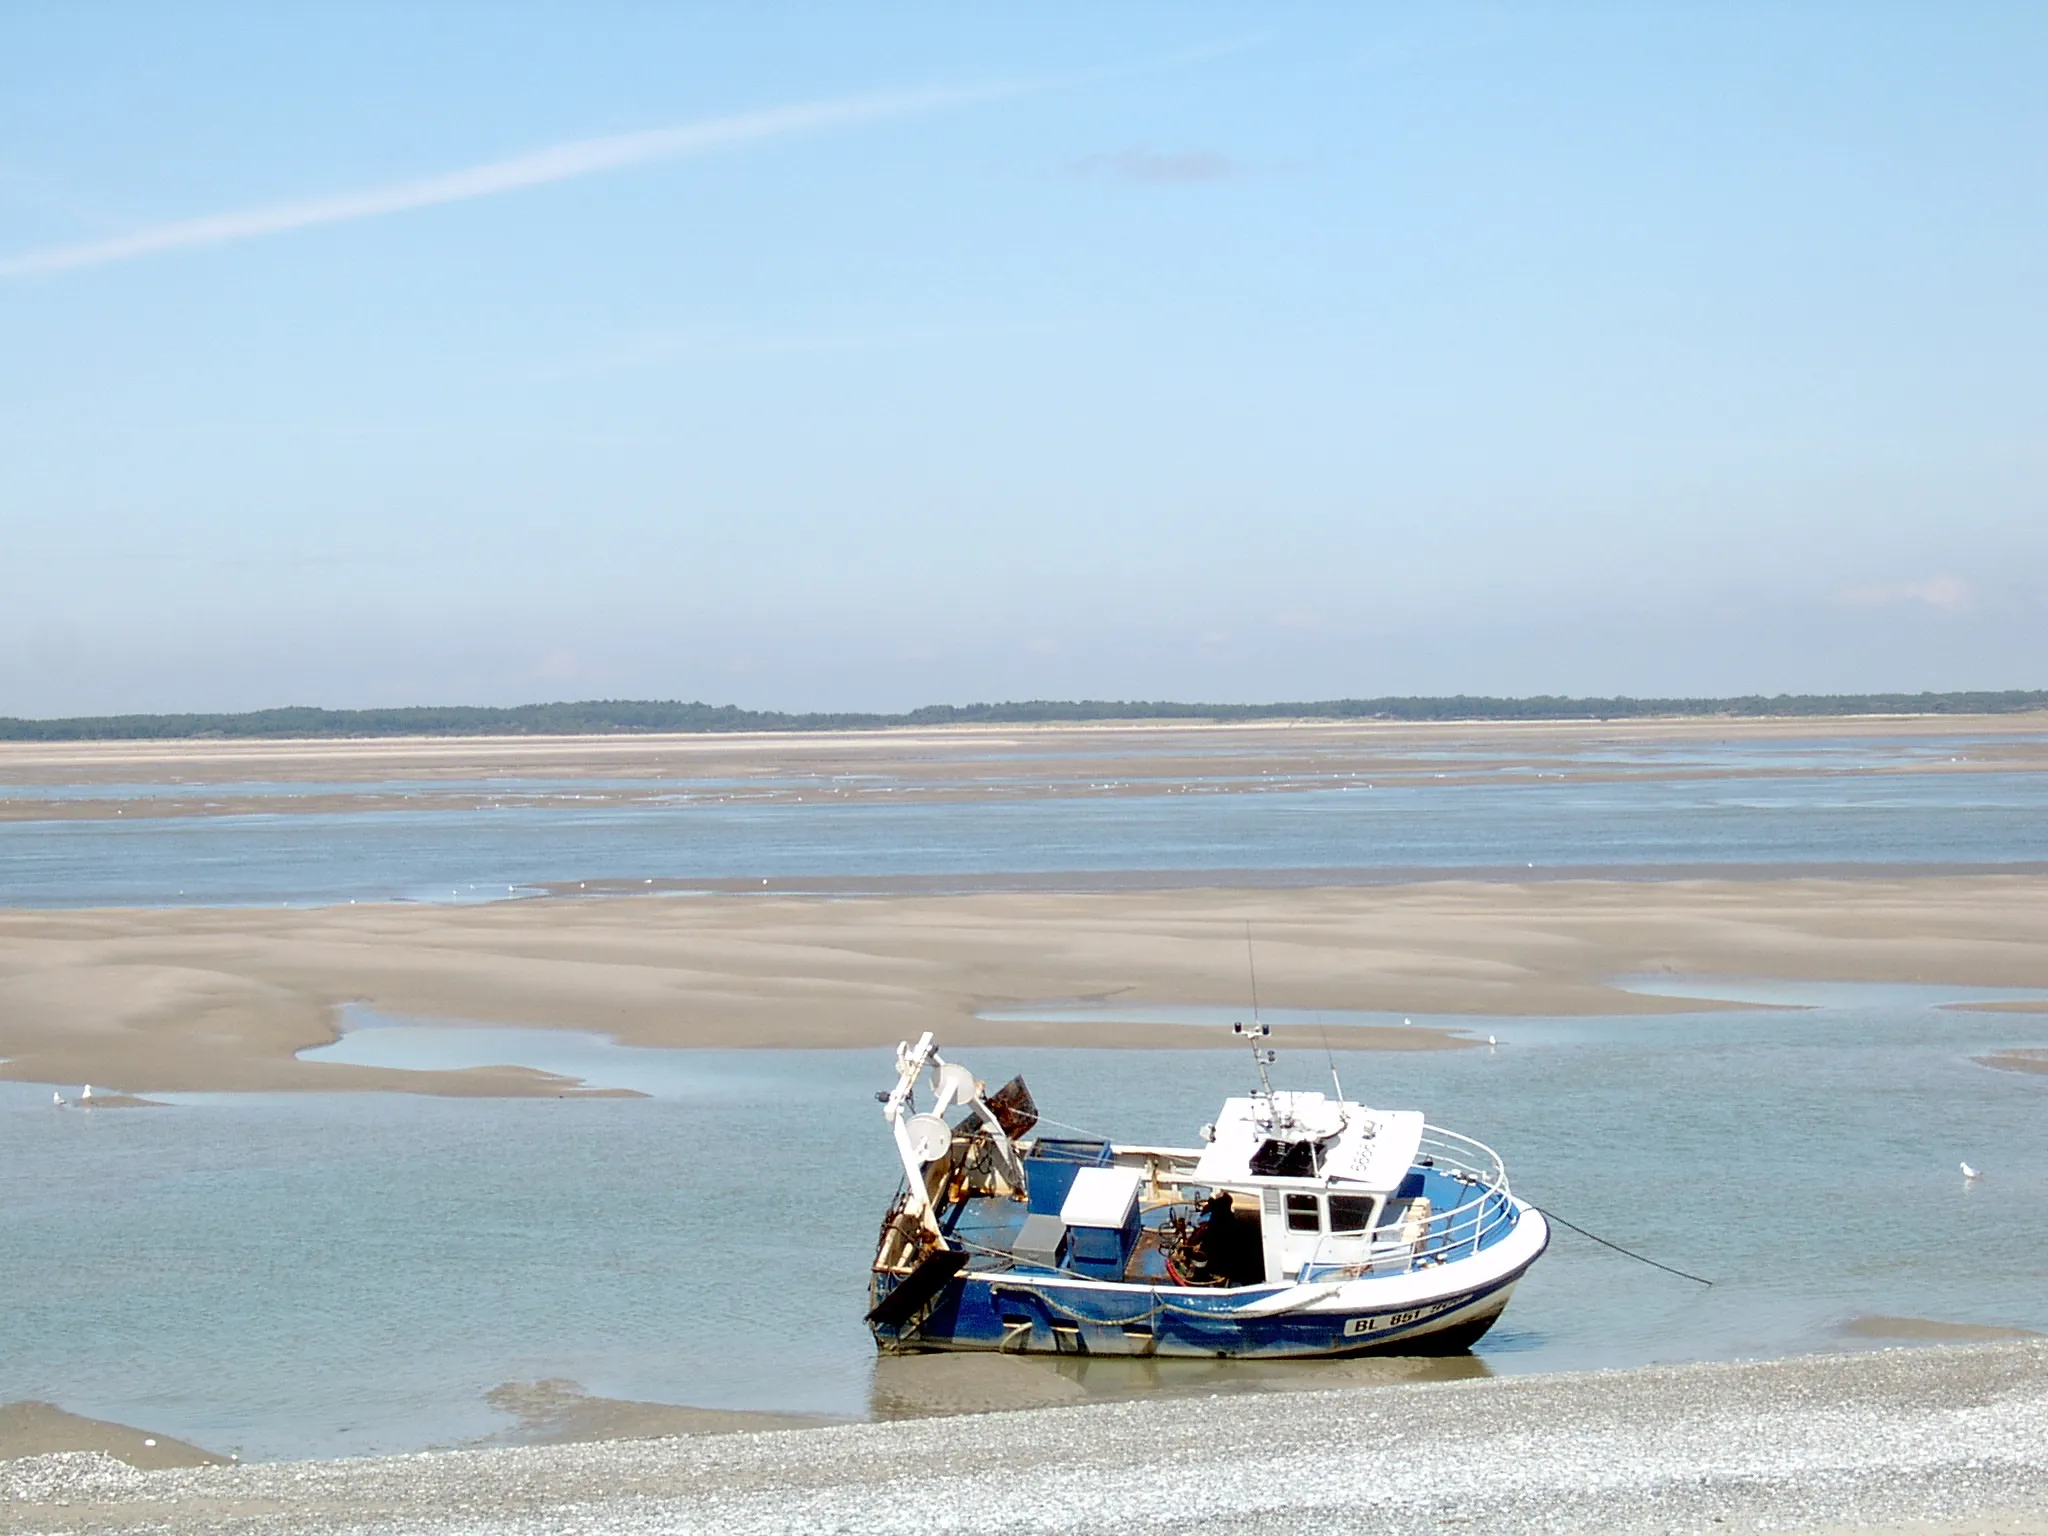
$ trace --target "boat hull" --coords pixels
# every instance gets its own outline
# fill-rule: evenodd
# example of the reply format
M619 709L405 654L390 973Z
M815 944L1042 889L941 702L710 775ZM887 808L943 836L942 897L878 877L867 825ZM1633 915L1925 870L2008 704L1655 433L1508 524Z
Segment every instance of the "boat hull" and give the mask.
M1380 1298L1372 1295L1373 1282L1329 1288L1310 1303L1290 1306L1289 1288L1263 1287L1242 1291L1071 1282L1052 1275L969 1272L951 1280L925 1305L897 1325L875 1325L877 1344L886 1352L953 1350L1147 1357L1256 1358L1331 1358L1379 1353L1448 1355L1469 1348L1494 1325L1539 1248L1504 1273L1496 1272L1461 1285L1445 1266L1442 1286L1420 1295L1412 1285ZM888 1277L877 1276L878 1306Z

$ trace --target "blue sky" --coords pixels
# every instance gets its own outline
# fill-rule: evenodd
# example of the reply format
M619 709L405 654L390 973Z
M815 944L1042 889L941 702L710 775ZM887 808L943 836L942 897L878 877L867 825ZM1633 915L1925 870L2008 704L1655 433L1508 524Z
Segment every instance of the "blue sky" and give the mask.
M1025 697L1307 698L1390 693L1667 693L2044 686L2048 672L2048 9L2027 5L825 7L14 5L0 14L0 714L668 696L804 709Z

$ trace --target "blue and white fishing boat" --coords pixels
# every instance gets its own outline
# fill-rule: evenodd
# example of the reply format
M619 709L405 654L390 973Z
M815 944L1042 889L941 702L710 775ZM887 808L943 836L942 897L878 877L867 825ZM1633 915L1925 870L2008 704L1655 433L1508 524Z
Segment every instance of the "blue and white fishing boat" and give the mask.
M1082 1137L1033 1136L1039 1113L1020 1077L990 1095L965 1066L941 1059L929 1034L898 1047L896 1087L879 1095L904 1171L904 1185L883 1221L872 1273L868 1321L882 1351L989 1350L1101 1355L1302 1358L1372 1353L1440 1354L1465 1350L1491 1327L1550 1238L1544 1215L1512 1196L1502 1159L1478 1141L1427 1125L1421 1112L1379 1110L1336 1096L1271 1088L1272 1051L1255 1046L1261 1089L1226 1101L1198 1148L1127 1145ZM918 1107L919 1084L929 1070L930 1104Z

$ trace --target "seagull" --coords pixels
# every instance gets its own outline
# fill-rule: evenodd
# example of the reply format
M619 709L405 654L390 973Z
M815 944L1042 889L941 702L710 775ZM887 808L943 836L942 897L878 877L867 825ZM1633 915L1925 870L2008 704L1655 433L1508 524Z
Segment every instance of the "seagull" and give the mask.
M1961 1171L1966 1181L1973 1181L1980 1177L1980 1172L1965 1161L1960 1164Z
M1497 1039L1494 1035L1490 1034L1487 1038L1487 1043L1489 1047L1497 1047L1498 1043Z
M92 1098L92 1088L89 1083L82 1086L81 1102L90 1102Z
M67 1101L62 1097L61 1092L53 1091L52 1099L54 1107L61 1109L67 1107Z

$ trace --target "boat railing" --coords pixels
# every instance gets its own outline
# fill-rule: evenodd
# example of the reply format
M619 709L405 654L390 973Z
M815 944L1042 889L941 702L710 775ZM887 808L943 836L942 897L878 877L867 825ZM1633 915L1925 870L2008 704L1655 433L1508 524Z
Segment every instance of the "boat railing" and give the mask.
M1515 1223L1517 1218L1504 1163L1490 1148L1472 1138L1426 1125L1416 1155L1416 1165L1431 1168L1466 1187L1466 1195L1455 1204L1431 1214L1419 1224L1411 1222L1412 1207L1405 1207L1369 1232L1366 1255L1346 1261L1323 1257L1332 1235L1325 1235L1296 1277L1303 1281L1406 1272L1474 1255Z
M1434 1126L1425 1126L1416 1157L1419 1166L1431 1167L1466 1186L1466 1197L1446 1210L1431 1213L1409 1253L1409 1268L1470 1256L1515 1223L1516 1216L1505 1166L1496 1152L1475 1139Z

